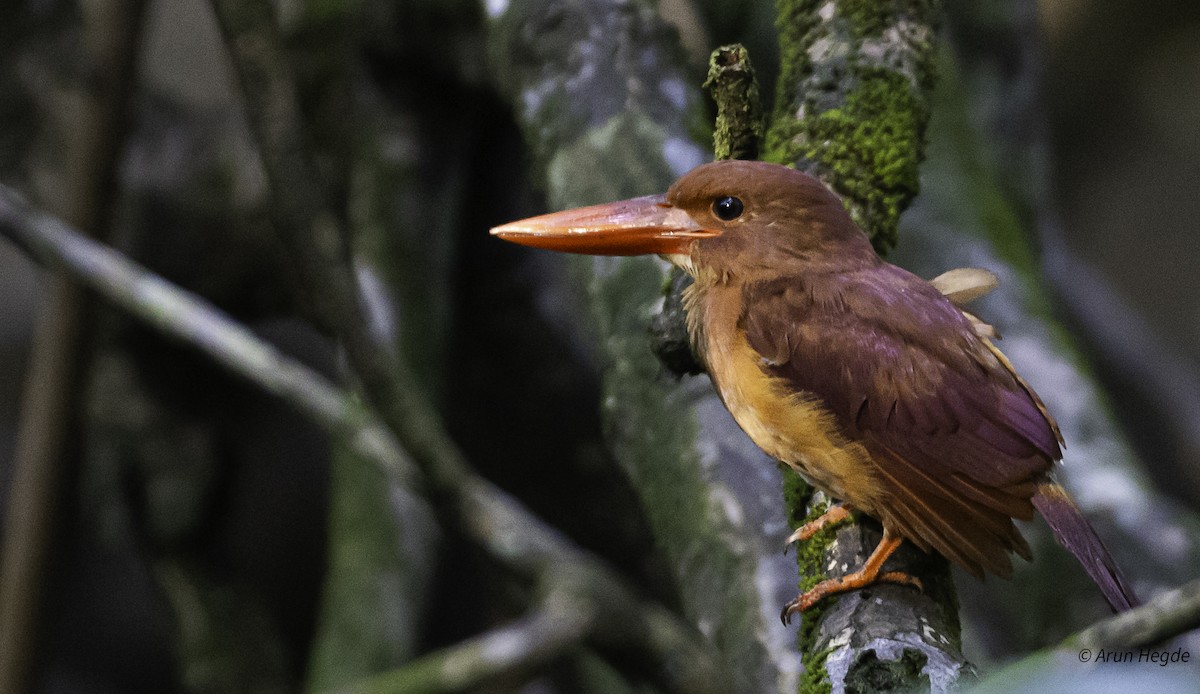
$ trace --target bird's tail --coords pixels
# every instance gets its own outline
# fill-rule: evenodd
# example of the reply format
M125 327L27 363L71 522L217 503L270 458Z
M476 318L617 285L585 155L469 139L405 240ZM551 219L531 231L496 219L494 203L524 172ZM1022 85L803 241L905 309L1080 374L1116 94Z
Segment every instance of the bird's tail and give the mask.
M1087 573L1103 593L1114 611L1121 612L1141 604L1137 597L1099 538L1074 501L1063 487L1050 479L1044 479L1039 485L1032 502L1050 527L1057 541L1077 558Z

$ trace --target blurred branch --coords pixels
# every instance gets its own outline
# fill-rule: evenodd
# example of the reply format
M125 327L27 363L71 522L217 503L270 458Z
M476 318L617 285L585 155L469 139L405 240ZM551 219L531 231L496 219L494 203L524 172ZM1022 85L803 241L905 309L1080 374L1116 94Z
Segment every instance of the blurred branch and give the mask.
M1200 627L1200 578L1171 590L1161 593L1138 608L1116 615L1090 626L1063 641L1055 650L1075 655L1082 648L1114 648L1131 649L1151 646Z
M1200 461L1200 372L1162 341L1150 325L1094 266L1069 248L1059 221L1047 213L1038 227L1044 244L1043 274L1072 321L1084 333L1083 338L1107 369L1120 377L1119 385L1112 390L1134 389L1141 397L1124 397L1137 401L1128 409L1150 407L1148 419L1162 423L1153 430L1164 432L1168 440L1165 447L1175 451L1174 469L1165 473L1188 480L1190 489L1176 489L1177 493L1195 501L1200 481L1200 471L1195 463Z
M0 556L0 691L24 691L34 657L47 554L65 480L69 478L70 432L78 410L79 383L91 328L86 297L62 277L52 277L45 285L35 329L22 407ZM70 198L64 202L63 215L78 227L99 236L105 233L117 191L117 161L125 139L125 111L134 86L146 4L143 0L113 0L89 4L84 35L89 42L89 107L81 121L70 124L81 143L66 179Z
M214 0L213 4L241 84L245 106L270 183L275 227L297 266L316 315L340 337L367 396L424 474L425 489L434 497L438 511L500 561L522 573L554 582L556 569L566 566L578 571L590 600L607 596L601 627L595 636L602 640L609 629L627 643L639 644L655 662L648 674L669 691L720 691L722 679L703 643L663 608L641 601L611 569L579 550L497 488L474 474L407 366L373 337L356 285L345 234L336 217L327 210L318 170L307 151L300 113L270 1Z
M1104 668L1102 677L1094 675L1102 653L1119 654L1118 662L1151 662L1145 659L1132 661L1136 651L1144 659L1153 648L1167 640L1200 627L1200 580L1195 580L1159 595L1137 608L1102 620L1072 635L1053 647L1035 652L990 673L980 687L981 691L1001 691L1062 689L1062 685L1055 687L1052 683L1080 682L1082 678L1090 677L1098 685L1111 686L1113 676L1125 679L1120 689L1156 688L1173 691L1179 688L1178 684L1155 681L1154 674L1162 668L1151 668L1149 673L1141 669ZM1184 681L1194 677L1194 672L1185 672ZM1168 663L1164 660L1156 663L1162 667Z
M85 238L53 218L31 212L12 190L0 185L0 232L44 265L62 268L143 321L202 350L227 368L287 400L329 430L331 434L390 473L413 479L413 474L391 433L382 427L368 410L303 366L280 353L202 301L178 289L115 252ZM469 471L450 440L444 438L443 458L432 463L444 476L448 468L455 468L453 487L442 492L451 495L450 519L500 561L544 582L550 591L563 590L594 605L598 616L591 637L600 641L640 647L656 662L651 674L666 691L695 692L723 691L724 685L698 635L679 624L674 616L659 606L639 600L618 575L537 520L503 492ZM433 435L446 437L439 428Z
M658 311L667 274L664 263L654 258L554 258L544 260L567 270L552 281L534 279L547 302L577 301L569 319L553 322L569 340L596 345L603 374L602 412L608 449L638 495L654 538L672 572L687 620L701 627L716 649L712 666L722 671L736 691L793 690L799 664L790 634L778 624L777 613L786 599L780 590L796 572L780 554L784 528L779 508L761 500L779 496L775 465L740 431L705 378L679 380L666 373L652 351L647 322ZM677 37L646 2L607 0L586 3L515 0L507 4L488 3L488 48L495 80L513 110L533 159L534 178L544 185L548 207L558 209L658 192L711 155L694 141L710 130L697 87L682 64ZM675 337L673 342L686 352L687 338Z
M42 265L62 269L109 300L155 328L197 348L227 368L291 404L326 429L353 450L377 464L388 473L413 482L414 471L392 435L352 394L338 389L314 371L283 354L203 300L176 287L104 245L83 236L56 219L31 211L13 190L0 185L0 232Z
M516 673L528 672L577 647L597 623L595 608L585 597L560 592L549 595L526 616L505 626L469 639L449 648L424 656L403 668L339 690L337 694L391 694L397 692L427 692L434 694L465 691Z

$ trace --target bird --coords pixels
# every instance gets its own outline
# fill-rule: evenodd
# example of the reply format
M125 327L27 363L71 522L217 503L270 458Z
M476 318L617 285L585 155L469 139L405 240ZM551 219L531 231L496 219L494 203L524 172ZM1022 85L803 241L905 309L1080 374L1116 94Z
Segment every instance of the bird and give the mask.
M1012 554L1031 561L1031 550L1013 520L1029 521L1039 512L1060 544L1074 555L1117 613L1139 605L1137 595L1053 470L1065 445L1058 425L1040 398L993 342L996 331L962 306L995 286L995 275L983 269L959 269L928 281L882 259L837 195L818 179L791 167L757 161L723 160L700 165L680 177L665 193L548 214L494 227L490 234L512 243L566 252L603 255L658 254L694 278L683 296L689 340L727 410L758 447L837 501L822 515L798 528L788 542L807 540L823 528L862 513L880 522L883 537L859 569L818 583L782 608L784 623L828 597L883 582L923 588L916 576L884 569L888 558L905 540L926 552L936 551L982 580L987 572L1008 579L1013 573Z

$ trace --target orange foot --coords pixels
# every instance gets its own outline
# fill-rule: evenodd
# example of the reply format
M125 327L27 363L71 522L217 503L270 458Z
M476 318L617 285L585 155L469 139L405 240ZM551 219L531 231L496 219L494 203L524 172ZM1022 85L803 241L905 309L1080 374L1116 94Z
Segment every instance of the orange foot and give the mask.
M781 621L788 626L793 614L807 610L826 597L865 587L880 582L885 582L911 586L919 590L923 590L923 586L919 579L903 572L880 572L887 559L902 543L903 539L892 535L886 527L882 539L860 570L839 578L823 581L785 605L781 613ZM829 512L812 522L819 522Z

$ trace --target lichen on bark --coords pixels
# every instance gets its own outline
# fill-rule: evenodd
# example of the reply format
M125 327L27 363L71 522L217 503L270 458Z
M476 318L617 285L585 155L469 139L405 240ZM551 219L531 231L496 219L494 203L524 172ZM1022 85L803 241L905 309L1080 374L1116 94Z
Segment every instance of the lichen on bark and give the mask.
M883 3L856 1L778 0L781 67L772 122L767 129L764 160L793 165L822 179L842 195L853 218L868 234L877 250L884 253L895 245L899 215L918 192L925 126L930 112L929 100L934 80L934 37L941 4L935 0Z
M859 0L777 0L781 64L774 111L766 131L763 159L794 166L819 178L842 197L851 217L869 235L876 250L884 254L896 244L899 217L916 195L934 81L935 35L941 12L938 0L876 3ZM946 561L905 545L888 561L888 568L919 576L927 589L922 593L893 585L878 585L831 598L805 613L798 640L805 667L799 691L848 691L865 682L903 688L923 685L941 691L954 685L963 670L956 600ZM878 524L860 517L853 523L819 533L798 550L801 590L860 567L880 539ZM817 516L829 501L798 481L789 481L784 492L793 525Z
M753 160L758 158L763 132L763 126L758 83L747 49L738 43L717 48L710 56L708 75L703 87L708 90L718 108L713 140L714 158L719 159L732 159Z
M582 297L589 317L570 329L586 331L581 338L600 346L596 356L602 373L604 427L608 448L639 496L649 525L673 575L684 615L718 648L735 691L777 691L793 653L785 648L779 628L771 629L763 609L763 570L757 528L746 526L739 503L720 479L728 467L752 463L714 452L726 442L715 431L727 432L733 422L705 420L719 409L714 392L702 380L666 378L652 352L647 325L661 300L667 274L664 263L650 258L552 259L566 264L565 283L553 291ZM489 49L497 82L509 98L533 156L535 176L544 187L549 208L559 209L664 191L674 179L708 158L695 140L708 133L696 86L683 72L676 38L647 4L638 2L548 3L513 1L489 18Z

